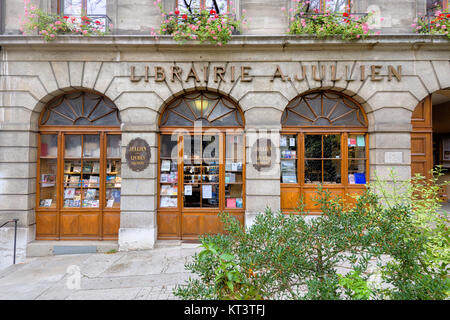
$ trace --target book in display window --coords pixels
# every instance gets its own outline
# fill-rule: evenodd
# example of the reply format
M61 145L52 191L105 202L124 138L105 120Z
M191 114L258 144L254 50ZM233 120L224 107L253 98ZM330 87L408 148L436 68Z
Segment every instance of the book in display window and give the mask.
M280 140L280 152L281 160L280 158L281 170L281 183L297 183L297 136L293 134L294 135L281 135Z

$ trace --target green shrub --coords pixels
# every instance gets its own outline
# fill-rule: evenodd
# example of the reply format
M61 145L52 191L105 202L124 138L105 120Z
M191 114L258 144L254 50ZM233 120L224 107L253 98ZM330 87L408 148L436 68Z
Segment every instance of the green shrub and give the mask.
M185 299L402 299L443 299L448 297L448 232L443 215L438 214L438 202L434 192L439 189L435 181L420 181L414 179L401 186L386 184L377 179L351 208L338 198L332 198L330 193L319 186L316 201L320 206L323 215L313 218L308 217L301 203L296 214L284 214L267 209L256 217L252 226L245 230L236 219L226 213L221 213L220 217L225 226L226 234L205 235L200 239L205 250L195 255L192 263L185 266L198 277L175 289L175 295ZM379 273L381 282L375 285L369 281L375 273ZM350 272L344 275L337 272L346 264ZM371 261L378 264L378 270L369 267ZM398 191L402 196L395 195Z

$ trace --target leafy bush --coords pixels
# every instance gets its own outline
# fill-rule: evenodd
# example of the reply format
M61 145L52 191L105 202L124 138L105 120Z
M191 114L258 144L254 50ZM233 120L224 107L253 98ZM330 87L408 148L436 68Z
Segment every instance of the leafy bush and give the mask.
M432 211L438 208L435 193L438 187L433 181L419 181L414 179L399 188L385 185L379 180L357 199L356 205L350 206L319 187L315 201L320 205L323 214L315 218L308 217L300 201L297 214L284 214L267 209L256 217L253 225L246 230L229 214L221 213L220 217L225 226L226 234L205 235L200 239L205 250L194 256L193 262L185 267L199 277L190 279L186 285L178 286L174 292L177 296L187 299L443 299L449 296L448 267L448 229L444 226L446 219L441 215ZM349 273L339 274L342 264L350 268ZM371 281L372 276L379 274L380 281ZM374 262L378 262L378 270L373 270ZM402 189L401 197L393 196Z

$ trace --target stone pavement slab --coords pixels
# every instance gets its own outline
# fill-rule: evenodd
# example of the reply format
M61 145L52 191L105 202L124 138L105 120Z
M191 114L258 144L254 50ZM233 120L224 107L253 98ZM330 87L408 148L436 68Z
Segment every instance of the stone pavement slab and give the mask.
M178 284L182 284L193 275L184 269L185 263L189 261L195 253L201 251L200 244L181 244L175 245L159 246L153 250L125 252L119 252L110 254L102 253L64 255L29 258L23 263L12 266L0 272L0 299L73 300L105 299L109 300L150 299L175 299L172 293L173 288Z

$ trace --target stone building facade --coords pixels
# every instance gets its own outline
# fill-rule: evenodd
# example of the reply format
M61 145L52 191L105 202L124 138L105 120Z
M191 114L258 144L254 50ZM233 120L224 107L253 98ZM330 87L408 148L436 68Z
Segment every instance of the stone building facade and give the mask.
M148 34L151 27L158 29L160 21L159 11L151 2L142 0L108 1L107 11L114 24L113 34L101 37L60 36L55 42L47 43L37 36L19 36L18 16L23 12L22 0L3 2L3 33L0 37L0 222L19 218L18 248L19 258L23 260L28 246L36 240L36 219L38 172L40 117L48 102L57 97L75 90L88 90L106 97L118 107L120 118L122 176L118 244L120 250L152 249L158 237L158 176L160 117L169 101L184 94L201 91L218 93L238 105L244 116L246 138L245 204L244 223L249 225L256 214L268 206L278 210L283 205L280 176L280 137L282 130L282 115L287 105L297 97L309 92L329 90L343 94L360 104L367 118L369 178L377 174L387 179L392 167L403 180L411 177L413 112L421 101L437 92L444 99L439 101L444 117L443 134L448 133L448 118L450 78L450 43L445 36L412 35L410 25L417 14L426 10L426 0L375 1L357 0L354 8L358 13L373 9L380 18L375 24L382 34L359 41L343 41L339 39L318 39L312 36L289 36L284 34L289 22L280 8L292 5L286 0L269 1L237 0L237 7L252 19L251 26L222 47L195 43L177 44L168 36L156 38ZM250 161L255 139L268 136L274 145L273 153L277 155L269 172L257 171ZM150 147L149 165L142 171L133 171L127 163L126 148L136 138L144 139ZM5 253L0 259L9 259L13 228L2 228L0 235L0 247ZM55 12L58 1L42 0L36 3L46 10ZM168 79L173 65L182 69L182 81ZM161 82L154 70L156 66L165 72L166 78ZM223 67L225 77L217 79L214 67ZM175 6L174 1L162 1L167 8ZM193 67L199 79L188 77ZM231 81L231 66L237 72ZM299 81L303 69L306 77Z

